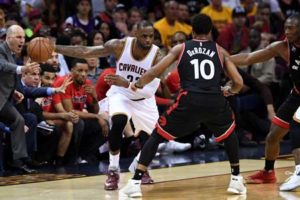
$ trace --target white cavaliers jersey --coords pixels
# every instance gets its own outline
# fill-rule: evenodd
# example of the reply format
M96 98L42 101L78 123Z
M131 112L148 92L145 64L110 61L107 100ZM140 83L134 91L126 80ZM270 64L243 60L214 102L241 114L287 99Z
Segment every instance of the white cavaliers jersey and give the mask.
M132 50L133 42L135 38L131 37L127 37L126 39L125 46L121 55L119 59L116 64L116 74L121 76L125 78L129 81L132 82L136 82L147 70L151 69L152 66L157 53L159 49L156 45L152 45L152 46L145 58L141 60L137 60L133 58L132 54ZM111 86L107 93L107 97L115 93L120 93L133 100L140 99L144 98L144 97L133 91L129 88L120 87L116 86Z

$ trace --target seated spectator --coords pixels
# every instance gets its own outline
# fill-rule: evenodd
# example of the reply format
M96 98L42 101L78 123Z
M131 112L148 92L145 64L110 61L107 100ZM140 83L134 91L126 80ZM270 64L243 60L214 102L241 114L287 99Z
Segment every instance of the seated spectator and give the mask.
M83 127L84 126L83 121L79 121L79 116L73 112L64 112L61 102L54 104L52 96L48 96L50 97L45 97L40 100L40 104L43 110L43 116L46 121L50 124L52 124L60 128L61 133L59 139L56 152L55 153L55 166L62 166L64 163L64 157L70 145L73 133L74 133L74 137L78 138L79 135L82 135ZM41 64L41 87L52 87L55 79L56 79L56 70L51 65L47 64ZM75 151L79 152L77 148ZM56 146L53 143L52 146ZM76 156L76 152L74 153ZM76 145L76 140L75 143ZM45 144L48 145L50 144Z
M97 84L96 83L98 79L98 78L103 71L103 69L101 69L99 64L99 60L96 56L95 58L87 58L86 60L88 64L88 70L87 79L91 81L93 84Z
M116 38L123 38L129 35L129 33L127 23L128 16L127 13L125 6L122 4L117 4L113 11L112 15L113 17L113 23L116 28L116 29L118 32L118 37Z
M241 7L235 7L232 13L233 22L225 26L219 34L217 41L219 45L226 49L230 54L234 54L238 53L242 50L246 49L248 45L249 37L249 31L247 27L246 26L246 14L245 10Z
M134 26L132 25L137 24L142 21L144 17L142 12L141 11L141 10L136 7L133 7L129 10L128 15L128 21L127 19L128 26Z
M53 50L51 58L50 58L45 62L53 67L56 71L58 76L64 76L69 74L70 72L70 71L65 60L63 55L61 54L59 54L54 51Z
M232 22L232 12L230 8L223 5L221 0L212 0L210 4L209 5L204 7L200 12L209 16L211 19L218 32L222 31L223 28L228 24Z
M165 17L154 23L154 28L158 30L161 36L162 43L168 50L171 46L170 43L170 39L173 35L176 32L181 31L188 35L192 34L191 33L191 29L188 29L181 24L177 19L178 4L176 1L170 0L172 1L165 2L164 7Z
M256 63L248 67L248 73L259 80L261 82L269 86L273 83L279 82L278 81L275 72L276 63L274 58L272 58L266 62ZM261 49L261 34L258 30L254 29L251 29L249 35L249 48L250 52L252 52Z
M67 26L77 27L83 30L87 34L93 30L98 24L99 23L98 20L94 19L91 12L91 4L90 0L77 0L76 5L77 11L75 15L71 16L70 16L66 19L65 24Z
M188 30L192 31L192 27L190 25L190 20L191 20L189 11L188 7L189 6L184 3L179 3L178 6L178 20L180 24L181 22L181 26L182 25Z
M77 116L84 121L84 134L81 141L80 148L80 154L83 159L90 160L94 160L99 148L105 141L104 136L107 136L109 130L107 120L102 116L98 114L99 108L96 91L91 81L87 80L88 65L85 59L73 59L72 64L71 75L73 83L68 86L64 94L57 95L54 97L54 101L61 101L65 112L74 112ZM58 79L54 84L56 86L60 86L64 81L67 77Z
M283 21L276 16L277 15L271 14L270 4L263 2L260 2L257 7L257 11L255 16L249 16L248 19L248 27L253 27L261 30L261 32L265 32L273 34L275 38L279 38L278 39L282 37L283 29Z
M243 0L241 4L241 5L245 10L247 14L248 17L253 16L255 16L257 9L257 2L254 0Z
M94 46L103 45L105 42L105 37L103 33L101 31L97 30L93 30L92 32L88 34L87 41L87 46ZM98 64L101 66L98 66L102 69L106 68L110 66L108 62L108 59L104 57L100 57L102 58L99 58L100 63Z
M100 22L104 22L108 24L112 24L113 23L112 14L113 11L117 4L118 4L118 0L104 0L105 7L105 11L100 12L98 16L96 17L98 18Z

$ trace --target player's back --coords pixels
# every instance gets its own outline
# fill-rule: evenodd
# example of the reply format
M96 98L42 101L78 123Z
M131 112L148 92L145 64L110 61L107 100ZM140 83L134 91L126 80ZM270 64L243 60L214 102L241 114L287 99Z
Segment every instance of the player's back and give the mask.
M212 41L202 40L191 40L184 43L181 57L178 66L178 70L180 78L181 84L182 89L192 92L214 94L221 94L220 87L221 78L223 71L223 65L219 56L218 47L216 43Z

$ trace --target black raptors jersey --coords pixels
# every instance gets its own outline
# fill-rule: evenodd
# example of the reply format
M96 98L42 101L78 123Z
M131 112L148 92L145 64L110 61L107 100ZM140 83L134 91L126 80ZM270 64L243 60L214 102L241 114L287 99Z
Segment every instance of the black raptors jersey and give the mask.
M290 75L294 84L294 86L296 87L298 94L300 91L300 50L299 46L298 48L294 45L290 43L289 44L289 69Z
M220 94L221 90L220 89L221 76L223 72L223 68L219 56L216 43L212 41L191 40L184 43L184 45L181 58L178 65L178 70L182 89L192 92L203 93L216 94Z

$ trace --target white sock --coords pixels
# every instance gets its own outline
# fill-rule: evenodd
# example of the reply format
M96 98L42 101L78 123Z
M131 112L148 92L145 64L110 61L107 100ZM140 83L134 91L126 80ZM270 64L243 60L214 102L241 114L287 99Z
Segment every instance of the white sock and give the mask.
M135 157L135 158L138 162L141 154L141 151L139 151L138 155Z
M109 153L109 162L110 160L109 164L110 162L109 167L109 169L115 169L113 170L118 169L119 169L119 165L120 153L119 153L115 155L111 155L113 154Z

